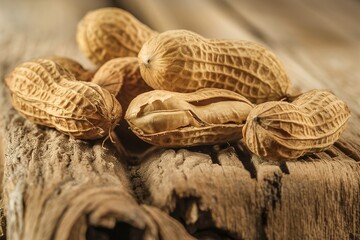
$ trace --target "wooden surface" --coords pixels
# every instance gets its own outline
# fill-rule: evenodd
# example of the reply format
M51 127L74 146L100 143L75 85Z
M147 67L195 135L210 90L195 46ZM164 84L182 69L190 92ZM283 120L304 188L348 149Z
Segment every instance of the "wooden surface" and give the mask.
M328 151L279 165L267 163L246 153L239 141L222 145L185 149L159 149L146 155L138 164L129 166L115 153L108 150L102 150L99 144L72 140L53 130L37 126L23 119L11 108L2 85L1 108L3 115L0 122L3 145L0 149L2 164L4 168L3 184L4 192L3 198L8 222L8 239L41 239L54 239L59 228L65 227L65 233L78 237L110 236L117 231L115 226L90 216L100 212L109 217L105 210L114 204L95 204L91 211L85 206L93 201L80 201L79 205L74 205L68 200L85 188L91 189L111 183L108 187L116 193L108 201L133 207L112 209L117 216L115 222L125 224L125 229L148 229L148 236L171 240L173 236L187 236L175 218L194 236L207 239L360 239L360 69L358 65L360 58L360 2L355 0L304 1L300 2L280 0L270 1L217 0L179 1L154 0L150 1L126 0L108 2L88 1L38 1L33 4L18 0L13 2L8 0L0 3L0 77L21 61L37 57L59 54L75 58L91 68L89 63L77 50L74 39L76 23L88 9L115 4L128 10L156 30L183 28L195 31L207 37L255 40L267 45L282 59L293 83L303 91L314 88L329 89L348 104L352 111L351 120L343 137ZM60 212L80 205L83 210L73 219L82 219L79 225L48 225L55 219L67 219ZM133 213L137 213L147 220L131 222L128 217ZM101 199L107 188L102 186L93 199ZM62 161L67 161L70 167L63 168ZM61 156L52 155L55 148ZM107 231L100 225L113 230L111 234ZM66 239L66 234L55 239ZM86 233L78 231L86 227ZM79 194L79 199L86 195ZM53 173L59 174L55 179Z

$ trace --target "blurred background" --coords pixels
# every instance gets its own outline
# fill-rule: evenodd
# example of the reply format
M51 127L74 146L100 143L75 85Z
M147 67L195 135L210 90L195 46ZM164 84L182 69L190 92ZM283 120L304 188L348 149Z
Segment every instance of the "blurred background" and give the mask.
M90 10L102 7L113 6L120 7L130 12L143 22L158 31L181 28L194 31L207 37L216 38L247 39L263 43L273 50L282 60L294 84L304 90L315 88L331 89L351 106L358 109L360 105L360 4L360 0L319 0L315 1L275 0L271 1L261 0L195 0L80 0L0 0L0 55L4 58L15 51L20 52L24 59L38 57L45 53L59 54L74 58L87 66L91 67L90 62L82 56L76 46L75 37L77 22ZM34 52L31 48L25 47L28 43L45 48L43 52ZM356 115L360 115L359 110L355 110Z

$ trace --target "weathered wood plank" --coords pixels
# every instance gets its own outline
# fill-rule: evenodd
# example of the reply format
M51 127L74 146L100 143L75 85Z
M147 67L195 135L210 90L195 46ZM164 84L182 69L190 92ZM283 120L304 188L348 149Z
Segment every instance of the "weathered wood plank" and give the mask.
M228 151L218 158L220 163L214 163L209 155L185 150L164 150L153 154L138 167L134 167L132 180L135 186L135 192L142 201L148 204L156 206L172 215L184 223L190 232L196 236L200 233L212 229L216 232L223 233L221 237L235 237L235 239L252 239L261 235L256 226L260 227L261 223L260 209L256 207L257 203L255 181L251 181L251 176L236 157L234 151Z
M309 156L299 160L278 165L250 157L236 144L232 147L226 147L219 151L203 148L188 150L160 150L144 160L140 165L132 167L132 181L135 187L135 192L140 200L148 204L158 207L183 222L189 231L196 236L210 229L224 237L231 237L237 239L354 239L360 235L360 163L356 161L334 147L324 153Z

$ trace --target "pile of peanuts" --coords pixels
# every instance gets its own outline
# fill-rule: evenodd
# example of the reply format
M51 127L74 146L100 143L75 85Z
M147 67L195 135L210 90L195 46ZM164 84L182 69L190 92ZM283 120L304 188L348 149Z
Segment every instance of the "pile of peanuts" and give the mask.
M154 145L166 147L182 147L213 144L242 139L250 151L264 159L276 161L295 159L306 154L322 151L328 148L340 137L350 116L350 112L346 104L328 91L314 90L301 94L295 95L284 67L276 55L260 44L249 41L208 39L188 30L174 30L158 33L143 24L126 11L115 8L104 8L87 13L78 25L77 40L79 48L97 67L96 71L88 70L74 60L63 57L51 57L29 61L18 66L4 78L10 92L13 106L24 116L35 123L55 128L64 133L80 139L96 139L109 136L124 115L130 129L141 139Z

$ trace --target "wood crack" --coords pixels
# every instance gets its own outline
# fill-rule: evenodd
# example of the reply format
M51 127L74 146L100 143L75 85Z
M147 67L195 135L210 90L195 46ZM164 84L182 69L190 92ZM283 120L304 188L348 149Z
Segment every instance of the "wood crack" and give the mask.
M240 142L234 144L234 148L237 154L237 156L243 165L244 167L249 173L252 179L256 179L257 177L257 172L256 168L251 159L252 159L252 155L251 154L244 144Z

